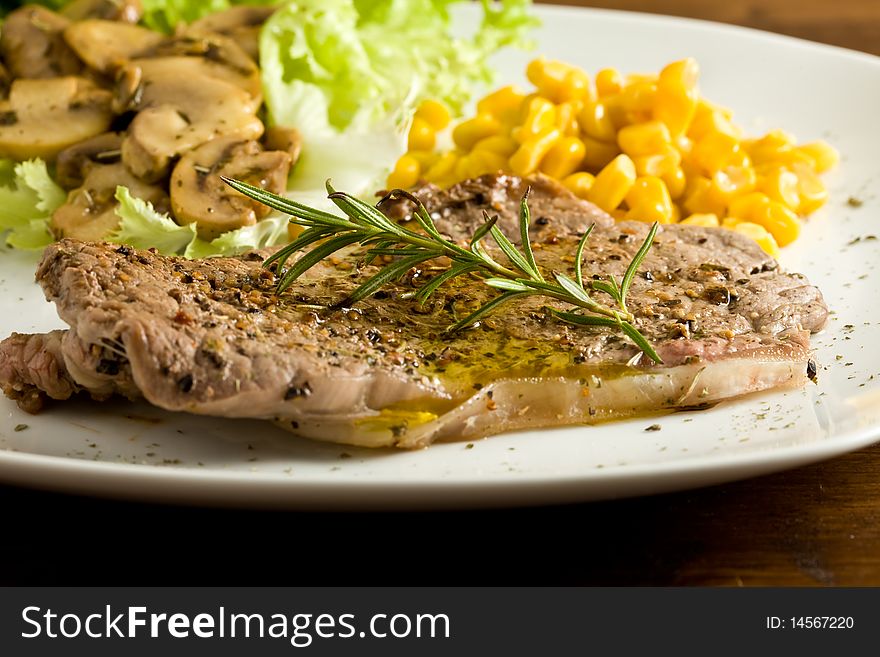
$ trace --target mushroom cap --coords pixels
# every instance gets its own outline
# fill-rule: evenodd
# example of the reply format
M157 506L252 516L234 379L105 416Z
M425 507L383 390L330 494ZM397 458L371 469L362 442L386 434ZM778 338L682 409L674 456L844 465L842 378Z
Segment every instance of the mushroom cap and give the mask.
M209 241L228 231L254 224L269 212L268 208L231 189L221 180L220 175L245 181L276 193L282 193L285 189L290 166L290 155L281 151L264 151L258 142L230 137L220 137L204 144L183 156L173 170L170 185L172 210L178 223L183 224L195 223L200 237Z
M137 62L149 62L158 70L169 72L172 67L180 75L207 75L232 82L250 94L260 104L262 96L262 83L259 69L253 59L231 38L211 32L201 32L191 29L184 34L168 39L164 39L139 53Z
M122 159L134 174L149 181L155 181L164 176L171 159L221 135L227 135L240 139L258 139L264 130L263 124L256 116L253 98L238 87L224 80L205 76L156 77L154 83L144 83L139 105L143 108L132 121L122 147ZM144 72L144 81L152 80L151 73Z
M139 80L138 92L132 95L132 109L139 111L131 123L121 151L123 160L134 174L149 181L156 181L166 174L171 159L221 135L228 135L241 139L257 139L263 132L263 123L255 116L260 102L237 85L221 76L222 71L228 71L227 67L207 62L202 58L178 57L165 57L153 59L133 60L120 70L120 79L130 78Z
M163 35L143 27L118 21L95 19L87 19L72 23L64 31L64 37L67 43L85 64L98 71L105 73L111 72L139 53L149 49L165 39Z
M165 212L170 208L167 193L159 186L146 184L131 174L122 163L101 165L97 164L90 167L81 186L69 192L67 202L58 208L52 215L52 228L57 236L74 238L86 241L101 241L118 228L120 219L115 211L118 204L115 198L117 185L127 186L132 195L150 202L159 212Z
M268 150L277 150L287 152L291 158L291 166L295 165L299 158L302 146L302 137L300 132L295 128L279 125L275 125L267 128L263 136L262 140L264 147Z
M110 109L112 94L95 86L92 82L81 77L67 76L48 79L17 79L12 83L8 100L0 102L0 156L20 160L38 157L51 161L63 149L108 130L113 117Z
M93 18L136 24L144 13L140 0L72 0L61 9L60 13L71 20L76 21Z
M55 179L64 189L72 189L82 185L85 177L91 167L97 165L114 163L120 161L123 135L117 132L107 132L75 144L59 152L56 162Z
M262 24L276 11L277 7L269 6L254 6L240 5L221 12L210 14L192 23L188 29L212 32L218 33L229 37L246 53L256 62L259 57L259 35Z
M0 35L0 54L14 78L49 78L78 74L82 69L82 64L63 39L63 32L70 23L68 19L41 6L33 5L26 5L10 13L4 21Z

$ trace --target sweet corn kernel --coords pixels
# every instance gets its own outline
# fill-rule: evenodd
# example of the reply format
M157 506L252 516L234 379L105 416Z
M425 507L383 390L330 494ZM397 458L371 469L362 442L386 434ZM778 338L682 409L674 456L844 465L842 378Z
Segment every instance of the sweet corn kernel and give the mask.
M628 156L621 154L616 157L598 174L588 195L589 200L607 212L616 209L624 199L636 180L635 166Z
M639 123L651 120L657 91L657 83L650 80L637 80L626 85L620 95L620 100L629 123Z
M408 150L431 150L435 147L436 133L433 127L425 120L417 117L413 119L408 135Z
M514 153L519 146L513 138L502 135L495 135L479 140L473 147L472 151L484 150L499 154L507 158Z
M392 189L407 189L413 187L418 182L421 171L421 167L417 159L411 155L405 154L398 159L393 170L387 180L387 186Z
M597 94L600 98L620 93L623 87L624 81L623 77L620 72L613 68L607 68L601 70L597 73L595 81Z
M454 128L452 135L454 141L456 145L465 150L470 150L476 142L487 137L501 133L501 125L499 121L491 115L485 114L477 114L474 118L464 121Z
M687 132L687 136L693 140L699 140L711 133L718 132L738 136L738 131L731 123L729 118L724 109L718 107L704 100L699 100L696 105L693 118Z
M577 118L579 112L582 108L582 101L569 101L557 105L556 118L556 127L559 128L563 135L578 136L579 132L579 124Z
M577 118L581 129L586 135L596 140L611 143L616 141L617 136L615 126L606 110L606 105L600 101L594 102L587 102L579 113Z
M734 217L747 221L752 221L765 211L766 206L770 203L770 199L764 193L758 192L752 192L731 200L728 210L728 215Z
M615 129L615 139L616 137L616 131L632 123L633 123L623 102L623 95L622 93L604 97L602 101L605 106L605 112Z
M690 155L690 159L698 166L702 168L703 172L709 174L713 173L728 165L740 149L739 138L723 132L710 132L696 142Z
M770 256L776 258L779 256L779 246L774 238L763 226L750 222L738 222L732 229L752 239Z
M650 154L635 156L631 156L636 166L636 169L639 176L654 176L661 177L672 174L679 168L681 161L681 156L675 148L667 145Z
M305 229L304 227L297 224L292 223L288 223L287 228L287 232L289 240L291 241L297 238Z
M818 173L822 173L832 168L838 164L839 160L839 154L837 150L826 142L821 140L798 146L797 150L811 159L813 163L813 169Z
M681 224L705 227L720 227L720 222L718 216L711 213L695 213L680 221Z
M774 165L758 179L757 189L765 194L771 199L782 203L794 211L798 211L800 204L800 197L798 191L799 180L797 175L783 167Z
M771 200L749 219L754 223L761 225L772 235L779 246L785 246L795 240L799 236L801 225L796 214L781 203Z
M798 213L804 215L810 214L822 206L828 200L828 191L818 176L811 167L797 162L793 167L793 172L798 176L798 192L800 199L800 203L798 209Z
M715 172L711 178L714 191L724 203L728 203L736 197L750 193L754 191L757 183L757 177L754 170L749 167L728 166Z
M660 176L666 185L672 199L677 200L681 198L686 188L687 179L684 172L681 167L677 167L672 171L664 174Z
M423 120L427 123L436 131L444 130L449 124L451 120L451 116L449 110L440 102L429 99L421 103L415 113L415 118Z
M477 102L477 113L491 115L503 123L513 123L518 120L520 109L526 96L517 86L505 86L489 94Z
M452 174L459 158L457 154L452 151L448 151L439 157L437 161L425 172L424 176L426 180L430 182L439 183L448 176Z
M539 96L535 96L526 100L523 104L521 121L519 127L512 132L512 136L520 143L538 136L554 128L556 123L556 106L548 100Z
M583 162L584 167L593 171L598 171L610 163L621 152L615 143L610 143L602 142L586 136L582 136L582 140L585 146L585 153Z
M619 131L617 138L618 144L623 152L632 157L656 153L671 145L672 141L669 130L665 124L659 121L650 121L644 123L627 126Z
M586 172L577 172L566 177L562 180L562 184L573 193L581 199L586 199L595 181L595 176Z
M701 214L708 213L723 216L725 208L725 200L719 196L714 188L711 180L702 176L693 176L688 178L687 185L683 195L682 208L689 214Z
M388 178L396 186L412 186L421 177L445 187L459 180L501 170L528 176L538 171L557 180L579 197L591 200L617 218L683 223L687 225L720 226L747 233L775 256L779 247L796 238L801 227L796 213L806 215L825 203L829 193L817 175L837 165L839 153L822 140L797 146L794 137L779 129L756 139L744 139L740 128L732 123L732 111L701 98L697 91L698 65L690 59L670 63L658 74L635 74L624 77L612 67L598 72L594 85L585 71L565 63L541 58L530 63L526 73L537 89L528 95L512 85L496 90L477 102L477 115L455 127L452 136L458 149L441 153L434 152L435 133L449 123L449 113L442 104L427 100L417 109L408 141L409 149Z
M775 130L756 140L749 140L744 143L744 147L755 166L767 163L785 163L794 150L795 140L793 136L783 130Z
M496 173L507 168L508 164L508 160L505 156L483 149L475 149L468 155L469 161L468 165L469 169L469 173L468 177L475 177L486 174Z
M582 98L590 93L589 78L586 73L574 67L559 61L538 58L529 63L526 72L527 77L535 86L541 96L556 103Z
M509 158L509 165L512 172L520 176L526 176L535 172L543 159L561 136L560 131L556 128L522 143L518 150Z
M699 68L695 59L688 58L668 65L661 72L658 79L657 91L653 113L654 118L663 122L674 136L685 134L693 119L698 99L697 82L699 75Z
M653 176L639 177L624 197L629 208L626 219L648 222L671 223L673 219L673 205L667 189L662 180Z
M540 170L548 176L561 180L578 169L584 159L585 147L582 141L575 137L561 137L549 150L540 165Z

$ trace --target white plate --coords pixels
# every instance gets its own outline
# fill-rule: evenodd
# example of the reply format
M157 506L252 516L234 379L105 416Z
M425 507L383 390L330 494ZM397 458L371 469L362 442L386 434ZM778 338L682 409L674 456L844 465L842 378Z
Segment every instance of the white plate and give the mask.
M441 444L419 452L378 452L307 442L261 422L224 420L166 413L142 404L77 402L58 405L36 417L26 415L5 399L0 402L0 480L32 486L115 496L180 502L312 508L423 508L533 504L638 495L705 485L784 469L829 457L870 444L880 437L880 315L877 305L879 240L852 240L880 234L880 206L874 190L880 181L878 110L880 106L880 60L870 56L769 34L695 21L616 12L539 7L544 24L538 35L538 51L595 70L608 66L635 72L655 71L669 61L694 55L702 66L701 88L708 98L737 110L736 119L753 133L781 126L805 141L826 137L844 153L841 166L828 177L833 194L825 209L811 219L798 242L784 251L783 266L806 273L823 291L834 313L825 332L814 338L820 383L798 391L760 395L700 412L594 426L516 433L467 444ZM0 293L4 302L0 332L47 330L61 325L32 280L34 258L7 252L0 256ZM521 73L532 54L511 52L498 59L499 81L525 82ZM846 204L850 195L865 201L858 209ZM657 420L661 431L644 431Z

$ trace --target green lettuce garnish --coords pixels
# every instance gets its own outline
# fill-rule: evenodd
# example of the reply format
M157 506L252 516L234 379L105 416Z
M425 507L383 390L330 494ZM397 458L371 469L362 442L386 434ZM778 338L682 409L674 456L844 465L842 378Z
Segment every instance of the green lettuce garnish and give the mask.
M290 187L304 203L321 203L324 181L331 176L338 186L365 195L383 184L384 176L404 149L407 124L418 103L425 98L439 99L456 111L461 110L475 84L491 82L492 74L488 57L503 46L523 44L525 32L537 22L529 13L530 0L482 1L482 21L470 37L453 36L451 8L465 4L459 0L293 0L277 11L265 24L260 38L260 64L269 122L296 127L304 137L302 157L293 174Z
M141 249L156 248L162 255L173 255L182 252L196 237L196 228L194 224L181 226L166 214L156 211L151 203L131 195L127 187L117 186L115 197L119 203L115 212L121 219L116 231L106 238L110 241L127 244Z
M7 160L0 162L0 233L5 233L5 244L20 249L39 249L53 242L53 237L50 228L51 213L66 201L67 193L53 181L49 174L44 161L36 159L15 164Z
M126 187L118 186L115 197L119 203L116 212L120 218L120 224L116 231L107 237L109 241L127 244L141 249L156 248L162 255L183 255L189 258L200 258L235 254L272 245L286 241L288 218L281 215L270 216L255 224L230 231L211 241L198 238L195 224L179 225L168 215L157 211L150 203L131 195Z
M171 33L177 24L182 22L190 23L210 14L223 11L237 5L254 5L258 6L277 4L277 0L140 0L144 11L142 22L150 28L167 33Z

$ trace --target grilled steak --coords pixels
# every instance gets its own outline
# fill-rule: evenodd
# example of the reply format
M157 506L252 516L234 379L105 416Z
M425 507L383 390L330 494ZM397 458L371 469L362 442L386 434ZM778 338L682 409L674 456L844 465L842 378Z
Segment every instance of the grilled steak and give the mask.
M345 297L375 267L362 265L357 251L321 262L278 298L274 293L275 273L260 267L265 253L191 261L110 244L63 241L47 248L36 276L70 330L45 336L12 336L0 345L0 380L7 395L34 409L42 397L62 399L82 389L101 399L113 393L143 398L162 408L202 414L272 419L287 429L311 438L370 446L420 447L440 438L473 438L508 430L592 422L641 413L703 405L767 388L804 385L809 361L809 333L823 327L827 312L819 291L798 274L781 273L776 262L751 241L732 231L663 225L630 291L628 303L640 331L651 341L665 363L655 365L615 330L567 325L546 314L542 297L518 299L471 329L450 335L445 328L496 293L475 278L462 277L441 288L422 308L400 297L445 268L443 263L428 263L354 308L331 311L322 308ZM573 273L573 255L580 234L595 222L584 261L586 276L621 276L646 235L648 225L617 221L546 179L531 180L532 237L538 261L551 270ZM430 187L419 190L440 230L456 238L467 238L480 222L483 208L500 215L500 227L516 241L518 204L526 183L515 177L486 176L443 191ZM401 201L383 209L403 221L411 207Z

